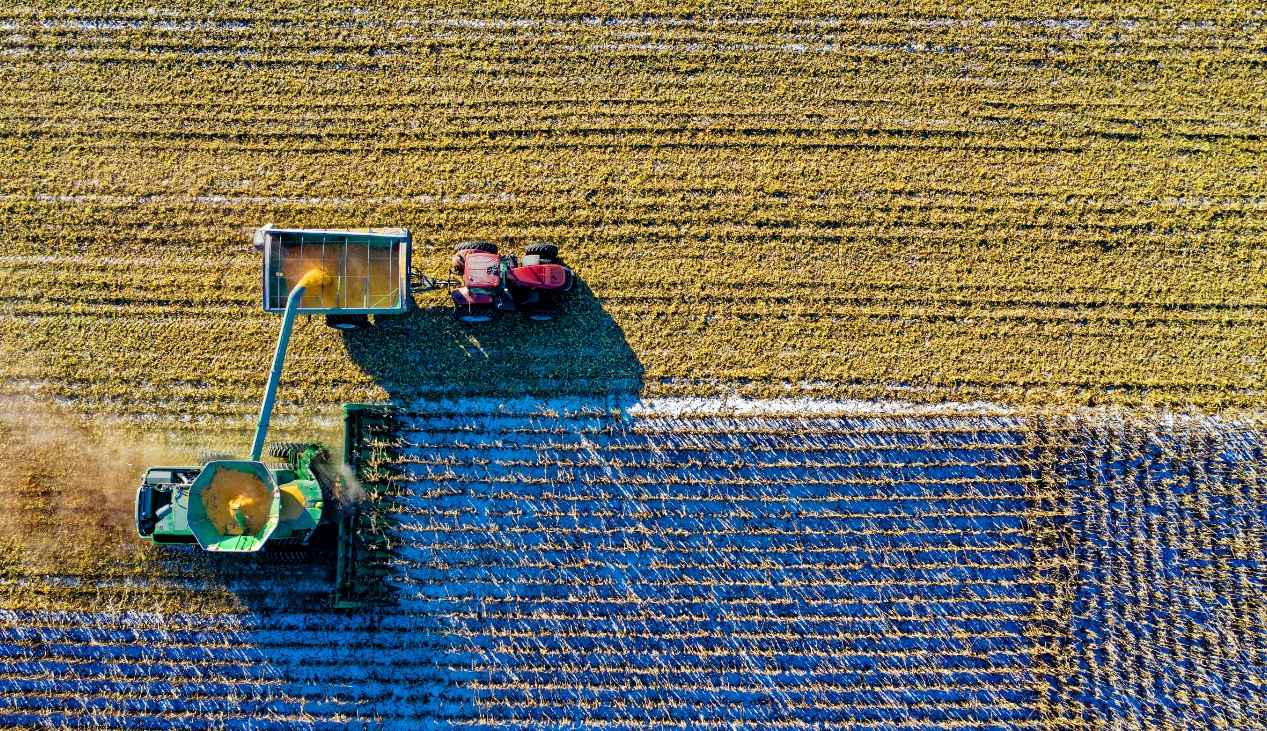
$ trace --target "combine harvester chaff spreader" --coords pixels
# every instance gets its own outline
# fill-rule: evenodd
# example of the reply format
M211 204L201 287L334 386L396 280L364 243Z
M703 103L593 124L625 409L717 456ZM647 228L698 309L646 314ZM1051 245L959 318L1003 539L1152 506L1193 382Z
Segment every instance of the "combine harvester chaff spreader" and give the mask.
M135 517L138 534L158 544L195 544L206 551L279 555L291 560L295 554L316 553L323 536L337 540L337 562L334 604L337 609L389 604L395 589L389 581L392 519L391 471L382 464L384 436L394 430L391 406L345 405L344 470L330 469L328 448L318 443L273 443L268 454L281 462L261 462L273 405L295 316L299 313L325 315L330 326L346 330L368 326L368 315L403 314L409 305L411 235L407 229L321 230L278 230L267 226L256 234L256 245L264 252L263 301L265 311L283 313L282 324L248 459L213 455L198 466L160 466L147 469L136 496Z

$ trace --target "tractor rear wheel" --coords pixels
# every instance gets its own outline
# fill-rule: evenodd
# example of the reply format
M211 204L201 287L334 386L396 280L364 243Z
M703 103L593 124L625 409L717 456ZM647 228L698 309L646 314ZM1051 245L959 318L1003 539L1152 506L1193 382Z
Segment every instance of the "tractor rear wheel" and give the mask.
M370 327L370 323L368 315L362 314L342 315L328 314L325 318L327 326L346 332L361 330Z
M498 247L494 244L487 242L475 241L461 243L455 246L455 253L460 253L466 251L479 251L494 254L498 254Z
M525 255L538 255L544 260L553 260L558 258L558 246L551 244L540 243L528 245L525 250Z
M233 455L222 453L204 452L199 455L199 465L204 466L213 461L230 460L236 459Z
M496 318L497 310L491 306L470 306L468 307L459 307L455 312L456 319L461 322L474 324L491 322Z

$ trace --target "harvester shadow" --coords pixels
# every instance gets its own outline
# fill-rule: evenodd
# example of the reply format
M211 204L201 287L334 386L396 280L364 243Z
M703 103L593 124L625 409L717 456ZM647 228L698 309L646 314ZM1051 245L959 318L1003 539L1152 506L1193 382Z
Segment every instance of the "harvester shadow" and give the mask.
M230 553L203 551L194 546L167 555L161 561L179 573L190 572L195 576L206 577L207 586L223 589L225 601L255 617L278 613L289 614L312 612L324 613L332 607L338 555L338 517L344 509L345 503L340 481L340 469L334 461L311 465L328 497L326 508L335 521L319 525L303 545L275 545L271 542L261 551L253 553ZM264 457L267 462L279 462L277 457Z
M621 330L586 283L578 281L577 287L563 298L552 321L535 323L518 312L504 312L494 322L474 324L457 321L448 294L441 290L420 294L407 314L379 318L372 328L343 334L349 358L396 402L405 405L426 398L554 396L558 395L603 396L640 393L644 370Z

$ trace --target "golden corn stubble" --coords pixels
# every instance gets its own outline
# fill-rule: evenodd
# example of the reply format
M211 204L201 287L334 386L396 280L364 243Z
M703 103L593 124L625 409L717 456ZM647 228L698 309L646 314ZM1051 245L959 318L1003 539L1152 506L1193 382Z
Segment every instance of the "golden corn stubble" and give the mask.
M263 482L253 475L218 466L212 480L203 493L203 502L208 516L221 535L253 535L259 533L268 521L272 497L270 492Z

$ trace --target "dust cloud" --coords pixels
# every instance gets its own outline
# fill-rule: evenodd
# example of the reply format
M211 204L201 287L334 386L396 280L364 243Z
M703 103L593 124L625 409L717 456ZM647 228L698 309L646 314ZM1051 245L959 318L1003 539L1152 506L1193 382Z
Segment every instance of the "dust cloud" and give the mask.
M136 490L148 465L194 463L196 455L173 446L168 439L148 438L143 434L94 425L46 410L26 408L6 408L0 407L0 497L0 535L7 555L20 554L37 564L61 564L76 554L91 550L95 555L136 553L143 546L135 533L133 511Z
M337 469L337 473L340 479L339 483L339 499L342 504L350 506L358 504L366 499L366 492L357 478L353 470L340 460Z

